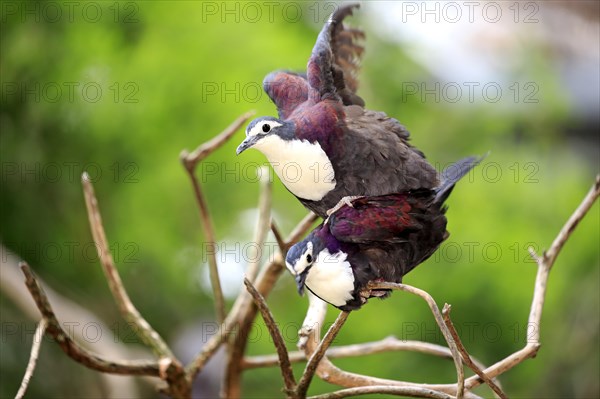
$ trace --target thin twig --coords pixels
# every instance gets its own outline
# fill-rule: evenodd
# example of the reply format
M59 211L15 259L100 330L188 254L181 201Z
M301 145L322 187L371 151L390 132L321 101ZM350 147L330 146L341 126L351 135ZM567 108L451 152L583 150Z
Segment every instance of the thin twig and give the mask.
M225 341L235 330L235 324L233 323L234 315L230 313L214 335L209 339L192 361L186 367L186 372L188 380L193 380L202 369L204 366L217 351Z
M196 165L228 141L237 131L254 113L248 112L239 117L221 133L212 139L198 147L190 154L187 150L183 150L180 155L180 159L191 181L194 191L195 197L199 207L204 237L206 241L208 259L209 273L215 304L215 310L217 319L219 323L223 323L226 317L225 302L221 286L220 281L216 256L216 242L213 223L210 213L208 209L208 205L199 182L195 174Z
M308 399L338 399L353 396L357 396L373 394L386 394L410 397L414 397L440 399L453 399L454 397L444 393L427 388L381 385L374 385L370 386L348 388L329 393L309 397Z
M320 362L324 356L331 343L335 338L351 312L341 311L333 324L329 329L311 356L306 366L302 376L298 384L296 392L298 397L305 397L309 386Z
M202 369L207 362L227 339L230 337L232 332L239 331L240 320L253 320L255 315L247 313L253 311L247 307L253 302L248 300L249 296L247 292L243 292L236 300L225 320L220 326L216 334L212 336L186 368L187 378L193 380ZM275 254L274 258L258 275L254 284L261 295L266 296L272 289L283 269L283 261L281 255ZM306 217L301 220L287 238L288 242L299 239L309 229L316 219L316 215L310 212Z
M318 376L325 382L347 388L381 385L391 386L410 387L418 389L431 389L451 395L456 394L456 385L446 384L447 385L435 384L420 384L396 380L379 378L345 371L337 367L325 356L321 360L316 371ZM309 307L305 318L302 327L299 332L299 348L305 351L307 357L310 357L316 350L319 343L320 329L323 323L327 308L327 303L310 293L308 291ZM479 397L469 392L465 392L465 398L470 399L475 399ZM448 356L453 359L451 352Z
M246 271L246 275L249 281L254 281L258 272L260 261L260 254L270 227L270 220L272 192L272 184L268 170L265 166L259 169L260 177L260 189L258 209L258 218L253 239L253 252L250 257L251 261L250 261Z
M246 292L241 292L235 302L230 313L235 317L236 334L233 335L228 347L229 351L225 377L222 389L221 396L229 398L237 398L241 396L240 378L243 370L241 366L242 361L247 344L249 332L253 321L256 317L257 308L252 300L252 297ZM265 297L269 294L284 268L280 252L277 252L274 257L259 273L255 281L255 285L258 292Z
M181 158L185 165L186 169L193 170L197 164L223 145L234 135L245 122L255 114L255 111L250 111L240 116L220 133L208 141L202 144L190 153L184 150L181 155Z
M551 269L557 257L567 240L594 203L600 194L600 175L597 175L595 182L580 205L571 216L560 231L548 250L543 253L543 260L549 269Z
M238 130L254 113L248 112L239 117L235 121L219 134L210 140L200 146L190 153L186 150L182 151L179 157L188 174L192 184L200 212L200 216L206 247L208 258L208 268L210 279L210 284L213 290L213 295L215 299L215 311L218 323L222 323L225 319L225 299L223 295L217 262L215 231L206 200L199 181L195 174L196 166L203 160L228 141Z
M110 289L115 300L124 319L137 327L134 330L144 343L151 347L159 356L173 358L173 354L162 338L150 325L143 317L131 301L123 285L122 281L116 268L114 262L105 233L99 208L97 199L95 195L94 189L88 174L85 171L82 176L82 181L86 206L92 234L101 264Z
M446 303L442 311L443 319L453 338L465 364L472 370L502 399L507 399L507 396L498 385L497 385L474 363L462 342L450 317L451 306Z
M279 360L279 364L284 381L285 387L285 391L289 394L293 393L296 387L296 383L289 358L287 349L284 340L266 303L264 298L246 277L244 281L248 291L252 296L261 313L261 314L275 345Z
M66 354L74 360L84 365L89 368L102 372L126 375L145 375L159 377L159 366L157 362L153 361L121 361L117 362L105 359L88 351L75 342L62 328L53 310L43 289L39 284L35 276L27 263L21 262L20 267L25 276L25 283L43 317L48 323L46 330L55 340Z
M549 273L560 251L578 224L588 212L600 195L600 175L597 175L593 185L580 204L567 221L554 240L551 246L542 257L538 256L533 249L529 249L533 259L537 261L538 269L536 277L533 297L527 327L527 343L522 349L497 362L483 371L488 377L493 378L509 370L529 358L535 357L540 347L540 325ZM483 380L478 376L472 376L465 381L466 389L472 389L482 384Z
M242 363L247 344L249 330L258 310L248 292L242 292L236 300L229 315L233 315L232 320L235 320L237 333L229 345L229 352L222 392L222 396L229 398L238 398L241 394L240 386L241 374L243 370ZM272 260L265 265L260 271L254 283L258 292L266 298L273 288L281 274L285 269L285 264L282 253L279 251L274 255ZM303 237L313 224L317 217L314 213L310 212L304 219L300 221L286 239L286 245L291 245Z
M270 228L275 238L279 248L284 257L287 252L287 245L277 226L274 219L271 219Z
M533 249L529 250L538 266L538 270L536 280L533 299L528 322L526 337L530 343L540 343L540 326L542 310L544 305L547 279L557 257L567 240L579 223L589 210L600 194L600 175L598 175L595 182L578 207L573 213L561 229L548 250L544 252L541 257L537 255Z
M202 226L205 239L207 259L208 257L209 274L215 305L215 311L218 322L222 323L225 317L225 302L220 282L218 270L218 265L216 259L216 244L213 225L208 206L200 185L192 170L189 174L192 183L198 205L200 209L200 217L202 222Z
M535 357L540 347L540 344L526 344L525 347L511 354L505 358L481 371L484 373L490 378L495 378L518 365L527 359ZM484 383L480 376L476 375L470 377L465 380L465 387L467 390L471 390L479 386ZM444 387L449 386L456 386L453 384L451 385L444 385Z
M463 366L457 346L444 322L443 318L439 309L433 298L426 291L404 284L384 282L381 283L369 284L368 288L373 289L396 289L411 293L420 297L426 301L444 337L453 356L457 374L457 390L456 395L457 399L461 399L464 394L464 373Z
M28 319L40 321L40 311L23 281L23 273L19 267L20 258L9 250L0 244L0 297L12 301ZM85 323L90 322L97 326L100 331L109 331L109 327L95 315L77 303L52 290L40 277L36 276L39 285L43 286L48 297L52 299L54 311L58 315L65 314L72 320ZM104 334L101 338L93 343L93 350L108 358L147 358L152 355L151 350L145 347L136 347L134 351L130 346L114 340ZM128 378L121 378L117 375L105 373L99 373L99 382L106 397L115 397L117 392L124 397L138 397L138 383L136 379ZM80 334L76 334L77 329L73 329L73 339L84 347L91 344L82 334L83 330L79 329ZM138 380L153 387L156 382L156 378L147 376Z
M309 212L297 225L288 236L285 241L285 244L288 248L298 242L306 233L314 223L319 217L313 212Z
M327 313L329 304L308 290L307 292L308 306L306 314L301 327L298 333L299 338L297 344L297 348L304 351L307 358L309 359L316 349L320 341L321 336L320 332Z
M332 359L362 356L381 353L385 353L393 351L408 351L421 353L440 357L452 360L452 355L450 351L447 347L427 342L409 340L403 341L393 336L390 336L378 341L347 345L335 347L330 347L326 352L326 356ZM278 366L278 355L272 354L268 355L257 355L245 358L243 365L247 369ZM294 351L288 353L290 362L295 363L301 362L307 360L306 355L303 351ZM474 363L481 368L486 367L477 360L473 359Z
M29 384L30 380L34 373L42 342L45 331L47 326L47 322L45 318L42 318L39 322L33 337L30 358L27 365L25 374L19 389L14 399L22 399L25 394Z
M334 365L327 357L323 357L317 369L317 373L322 380L332 384L348 388L354 388L368 386L388 386L432 390L445 393L449 395L454 395L456 391L456 385L448 384L444 385L440 384L420 384L396 380L386 379L358 374L342 370ZM311 331L305 347L307 354L313 353L316 348L319 329L316 328ZM470 392L465 392L465 398L470 399L478 399L479 397Z

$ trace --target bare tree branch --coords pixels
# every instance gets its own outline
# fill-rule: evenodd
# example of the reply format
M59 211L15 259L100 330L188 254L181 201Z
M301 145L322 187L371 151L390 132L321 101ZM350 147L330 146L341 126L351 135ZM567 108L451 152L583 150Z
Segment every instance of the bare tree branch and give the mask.
M225 317L225 302L221 287L216 258L216 242L214 233L214 229L208 206L200 185L195 175L193 170L188 170L195 194L196 199L199 207L206 247L206 253L208 258L209 274L214 297L216 317L219 323L222 323Z
M159 367L157 362L151 361L122 361L118 362L107 360L90 352L75 342L71 338L62 328L59 323L44 291L37 281L35 276L27 263L21 261L20 266L25 276L25 283L43 317L47 322L47 333L53 337L65 353L74 360L92 369L103 372L127 375L138 375L159 376Z
M226 319L219 327L217 331L206 343L198 354L191 363L186 366L186 375L189 380L193 380L202 369L208 361L217 351L229 336L235 329L235 325L233 319L235 319L234 315L231 311Z
M247 344L248 334L250 330L252 322L256 316L257 308L254 304L250 295L246 292L242 292L238 297L230 313L235 317L236 329L236 334L233 336L229 346L229 351L228 362L225 374L225 378L221 395L228 398L235 398L240 397L241 393L240 382L240 375L243 370L241 366L243 357ZM272 261L268 263L266 267L261 270L255 281L256 290L265 296L269 294L284 268L281 254L277 253Z
M465 364L475 372L501 399L508 399L506 395L499 386L494 383L486 374L482 372L480 368L474 363L465 347L464 346L458 334L450 317L451 305L445 304L442 313L444 321L454 340Z
M549 273L560 251L580 221L587 213L600 195L600 175L598 175L592 187L560 231L549 249L540 257L530 248L530 252L537 263L538 269L536 277L533 297L527 327L527 342L524 348L512 354L483 371L488 377L493 378L512 368L526 359L535 357L540 346L540 327ZM474 376L467 379L466 384L467 389L471 389L483 383L481 378Z
M284 239L275 222L275 220L271 219L270 228L275 238L282 255L285 255L287 252L286 244Z
M327 332L311 356L306 366L302 376L298 384L296 392L298 397L305 397L309 386L320 362L323 358L327 349L335 338L351 312L341 311L334 323Z
M378 341L347 345L327 348L326 356L332 359L362 356L366 355L396 351L409 351L432 355L452 360L452 355L450 351L447 347L426 342L409 340L403 341L393 336L390 336ZM255 355L244 359L243 367L247 369L278 366L278 359L277 355L269 354L271 355ZM294 351L289 353L290 362L295 363L307 360L306 355L303 351ZM480 368L486 368L483 364L472 357L474 363Z
M228 361L225 374L225 379L223 385L222 396L229 398L237 398L241 396L240 383L240 377L243 370L242 365L243 358L247 344L248 334L252 323L256 316L257 308L247 292L241 292L235 302L230 313L235 318L237 325L237 333L230 343ZM271 262L261 269L254 283L257 290L263 297L267 297L285 268L283 256L282 252L277 252L274 256ZM286 239L286 246L289 246L296 242L310 229L317 217L312 211L301 221L296 226Z
M294 392L296 388L296 382L293 373L286 346L284 340L266 303L265 300L247 278L245 278L244 283L259 309L270 334L274 342L279 360L279 364L284 381L286 393L290 394Z
M232 137L247 120L252 117L255 113L254 111L249 111L240 116L220 133L210 140L202 144L189 154L186 150L182 151L180 158L187 170L194 170L197 164L203 160L231 139Z
M357 396L373 394L387 394L410 397L417 397L439 399L453 399L453 396L427 388L394 386L384 385L374 385L370 386L348 388L325 394L312 396L307 399L335 399L353 396Z
M445 323L438 307L431 295L420 289L404 284L381 282L382 283L369 284L368 289L396 289L411 293L420 297L426 301L445 339L452 354L457 373L457 390L456 395L457 399L461 399L464 394L464 373L462 361L455 342L452 337Z
M29 384L29 382L34 373L41 346L42 340L47 326L47 322L45 318L42 318L39 322L34 335L32 345L30 356L26 370L26 371L19 389L14 399L22 399L25 394Z
M199 208L203 231L206 242L210 248L208 248L208 256L209 274L215 302L215 310L217 319L219 323L223 323L226 315L225 304L224 298L220 282L216 257L216 242L212 220L207 203L199 182L195 174L196 165L229 140L237 130L255 113L249 112L242 115L237 119L221 133L212 139L198 147L191 154L186 150L182 151L180 155L180 159L186 170L191 181Z
M82 181L86 206L92 234L101 264L110 289L115 300L124 319L136 326L134 330L144 343L151 347L159 356L173 358L173 354L162 338L150 325L143 317L131 301L124 287L113 260L106 237L98 204L91 181L88 174L85 171L82 176Z
M270 179L270 175L266 167L260 167L260 190L258 210L258 218L253 240L252 253L249 264L246 271L246 276L250 282L254 281L258 272L260 261L260 254L270 227L270 220L272 192L272 183Z
M285 241L286 245L288 248L299 241L303 237L318 218L316 214L310 211L297 225L288 236Z
M540 328L541 316L544 303L546 288L546 283L549 273L552 268L557 257L564 245L579 223L589 210L600 194L600 175L597 175L594 184L578 207L567 221L558 234L547 251L545 251L541 257L536 255L533 257L538 266L538 272L534 292L534 296L528 322L527 334L528 342L539 343L540 339ZM536 253L531 247L529 250L532 255Z
M242 348L241 342L247 340L247 334L242 336L241 325L249 325L255 317L257 308L252 308L253 302L247 292L242 292L236 300L231 310L217 332L204 346L200 352L188 366L186 371L188 379L193 380L202 369L206 363L218 349L224 341L228 339L233 331L237 331L236 338L239 350L236 354L237 362L233 361L231 352L226 380L224 384L224 391L227 397L235 397L234 388L235 382L242 370L241 362L245 348L245 341ZM274 258L260 272L256 279L254 284L261 295L266 296L272 289L283 269L283 260L281 254L275 254ZM317 218L315 214L309 213L295 228L287 238L287 243L292 243L298 240L311 226Z
M419 384L396 380L386 379L363 375L345 371L340 369L333 364L327 357L323 357L318 366L316 371L320 378L328 383L348 388L371 386L386 386L405 387L419 389L429 389L452 395L456 394L456 385L424 384ZM300 337L298 346L303 349L308 357L315 352L319 341L320 331L320 327L323 323L328 304L312 294L308 291L309 307L303 325L299 333ZM477 396L469 392L464 395L470 399L478 398ZM453 358L449 349L445 349L450 353L448 357Z
M600 175L597 175L595 182L581 203L568 220L560 231L548 250L544 252L542 260L548 269L551 269L557 257L564 245L579 223L587 213L594 203L600 194Z
M40 311L23 281L23 274L19 266L20 259L0 243L0 289L2 297L11 301L31 320L40 321ZM84 330L70 329L72 339L85 348L93 347L96 353L101 353L108 358L120 358L125 359L138 358L143 359L154 356L149 348L137 346L135 348L116 341L108 334L101 335L100 339L94 342L88 342L84 336ZM69 315L70 320L76 320L83 325L90 323L96 326L102 331L108 331L110 327L94 314L80 305L56 292L46 285L40 277L36 276L39 285L45 288L45 292L52 304L54 310L57 315ZM116 374L99 373L99 377L103 394L106 398L139 397L139 387L135 380L130 378L121 378ZM138 379L153 387L156 383L156 377L146 376Z
M317 372L320 378L328 383L344 387L354 388L370 386L387 386L420 389L427 389L451 395L456 392L456 384L422 384L374 377L350 372L340 369L330 362L328 358L324 357L320 363ZM465 398L470 399L475 399L480 397L470 392L465 392ZM309 341L306 347L308 351L313 344Z

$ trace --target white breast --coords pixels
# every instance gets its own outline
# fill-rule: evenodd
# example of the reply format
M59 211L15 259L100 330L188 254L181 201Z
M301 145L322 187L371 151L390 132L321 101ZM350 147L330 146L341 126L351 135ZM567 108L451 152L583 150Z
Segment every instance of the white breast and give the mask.
M275 135L270 135L259 141L254 147L264 153L284 185L295 195L301 198L316 201L320 200L336 186L334 170L329 159L319 144L296 140L286 141Z
M341 306L346 304L348 300L352 299L352 292L354 289L354 276L349 262L345 261L348 255L341 251L331 255L327 249L326 249L320 252L308 273L305 283L310 290L324 300L336 306Z

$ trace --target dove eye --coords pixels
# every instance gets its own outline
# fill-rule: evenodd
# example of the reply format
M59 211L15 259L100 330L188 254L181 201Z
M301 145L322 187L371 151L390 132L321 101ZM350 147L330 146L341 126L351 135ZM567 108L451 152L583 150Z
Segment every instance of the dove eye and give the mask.
M264 133L268 133L271 129L271 126L270 125L265 123L265 124L262 125L262 130Z

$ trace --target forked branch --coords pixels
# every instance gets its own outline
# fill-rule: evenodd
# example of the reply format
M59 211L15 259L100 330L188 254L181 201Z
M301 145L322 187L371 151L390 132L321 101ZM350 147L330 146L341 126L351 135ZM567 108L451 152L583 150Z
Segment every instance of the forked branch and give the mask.
M285 385L285 389L288 394L292 394L296 388L296 384L284 339L283 338L267 305L264 298L246 277L244 283L249 293L250 293L259 309L270 334L274 342L279 360L279 366L281 370Z
M326 351L337 335L351 312L341 311L333 325L331 326L310 357L297 388L297 396L301 397L305 397L309 386L320 362L325 355Z
M600 175L595 177L595 182L587 194L557 235L549 249L540 257L530 248L530 252L537 263L538 269L535 281L534 292L527 327L527 333L528 341L523 348L482 371L491 379L511 369L525 360L535 356L540 346L541 319L549 273L555 262L558 255L575 228L587 213L600 195ZM474 376L467 379L465 383L467 389L472 389L482 384L483 380L478 376Z
M368 289L390 289L401 290L421 297L428 305L445 339L452 354L456 369L457 375L457 388L456 395L457 399L461 399L464 394L464 373L463 366L459 352L455 342L443 319L442 315L437 305L431 295L420 289L404 284L383 282L381 283L369 284Z
M367 355L397 351L402 351L417 352L453 360L452 354L448 348L444 346L421 341L405 340L401 340L393 336L389 336L381 340L372 342L330 347L326 352L326 356L331 359L363 356ZM266 367L278 366L278 357L275 355L257 355L244 358L244 368L248 369ZM289 353L290 362L294 363L308 361L305 352L301 351L294 351ZM474 363L480 368L486 368L481 362L473 358Z
M498 385L483 372L479 366L475 364L462 342L450 317L451 306L446 303L442 311L443 319L453 338L465 364L479 376L501 399L507 399L506 395Z
M47 324L46 332L56 341L64 352L74 360L84 365L89 368L102 372L127 375L145 375L159 377L159 366L157 362L149 361L118 361L108 360L100 356L90 352L75 342L62 328L53 310L43 289L39 284L35 276L27 263L21 262L20 267L25 276L25 283L36 304Z
M190 153L186 150L182 151L180 155L180 159L185 168L193 186L195 196L200 212L200 217L207 249L209 273L215 304L215 310L218 322L223 323L226 317L225 302L220 282L216 257L216 241L212 219L209 211L207 202L200 184L195 174L196 165L228 141L238 130L254 113L249 112L242 115L222 132L209 141L197 147L194 151Z

